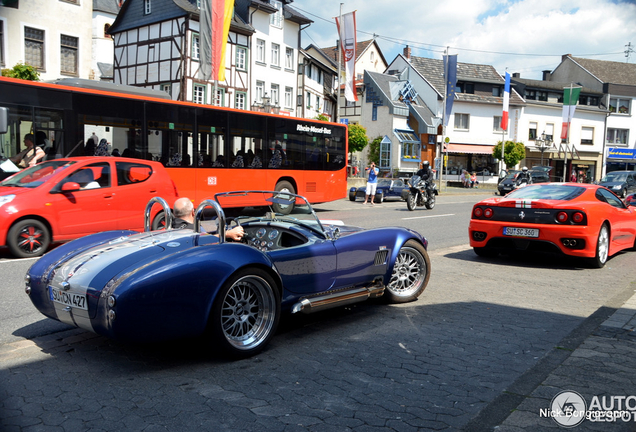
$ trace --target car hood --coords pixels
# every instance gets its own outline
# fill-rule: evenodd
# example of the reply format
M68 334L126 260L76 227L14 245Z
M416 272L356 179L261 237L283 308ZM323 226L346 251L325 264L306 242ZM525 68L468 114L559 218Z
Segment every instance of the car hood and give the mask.
M621 186L625 184L625 182L621 181L617 181L613 182L603 182L599 183L599 185L610 188L614 186Z
M107 243L92 247L75 254L70 254L62 261L56 264L51 284L58 287L68 282L71 287L82 287L91 291L96 295L112 280L123 274L139 270L150 263L191 246L196 237L191 230L169 230L171 231L144 233L119 237Z
M0 186L0 196L14 194L15 196L30 192L37 188L20 187L6 186Z

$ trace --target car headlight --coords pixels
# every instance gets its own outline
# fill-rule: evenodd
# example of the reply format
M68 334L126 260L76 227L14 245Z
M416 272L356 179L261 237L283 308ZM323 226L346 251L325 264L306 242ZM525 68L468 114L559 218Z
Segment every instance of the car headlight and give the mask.
M0 196L0 207L5 204L11 202L15 197L15 195L13 194L8 194L10 195L6 195Z
M616 189L620 189L623 187L620 185L615 185L611 188Z

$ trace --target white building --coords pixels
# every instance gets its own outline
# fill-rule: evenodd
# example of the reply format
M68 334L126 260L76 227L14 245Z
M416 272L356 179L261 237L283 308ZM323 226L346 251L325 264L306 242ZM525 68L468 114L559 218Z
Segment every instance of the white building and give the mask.
M114 45L112 37L108 32L112 24L115 20L124 0L93 0L92 27L92 57L90 78L103 81L113 81L113 69Z
M19 63L26 63L37 68L41 80L52 80L66 77L87 78L91 77L92 51L92 1L69 0L65 1L37 0L16 2L11 6L0 7L0 68L11 68Z

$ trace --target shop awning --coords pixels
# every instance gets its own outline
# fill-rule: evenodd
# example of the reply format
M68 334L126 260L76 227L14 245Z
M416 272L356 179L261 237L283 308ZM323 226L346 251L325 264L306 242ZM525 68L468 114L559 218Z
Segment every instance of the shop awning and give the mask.
M466 144L454 144L450 143L445 145L445 150L449 153L457 153L480 154L492 154L494 146L488 145Z

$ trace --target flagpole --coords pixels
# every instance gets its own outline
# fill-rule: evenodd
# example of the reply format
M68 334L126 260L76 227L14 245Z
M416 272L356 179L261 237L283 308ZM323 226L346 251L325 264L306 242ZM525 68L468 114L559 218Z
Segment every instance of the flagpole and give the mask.
M568 106L568 122L566 138L566 142L564 154L564 173L563 182L566 182L568 178L567 162L567 152L569 149L569 140L571 125L571 110ZM570 86L570 92L569 96L570 100L569 101L571 105L572 99L572 92L573 86L571 81Z
M335 117L335 123L339 122L340 118L339 113L340 106L341 86L341 67L342 49L342 45L340 27L342 24L342 13L343 3L340 3L340 7L338 23L339 23L338 30L338 39L337 43L338 61L337 84L337 103Z
M441 161L440 168L441 174L440 181L444 186L444 190L447 191L448 184L444 182L444 177L448 178L448 170L446 164L447 157L448 153L448 146L446 146L446 156L444 153L444 147L446 131L446 105L448 89L448 72L449 62L448 58L447 59L444 63L444 76L445 84L443 101L442 136L442 141L440 147L440 153ZM448 57L449 51L448 45L445 51L445 55Z

